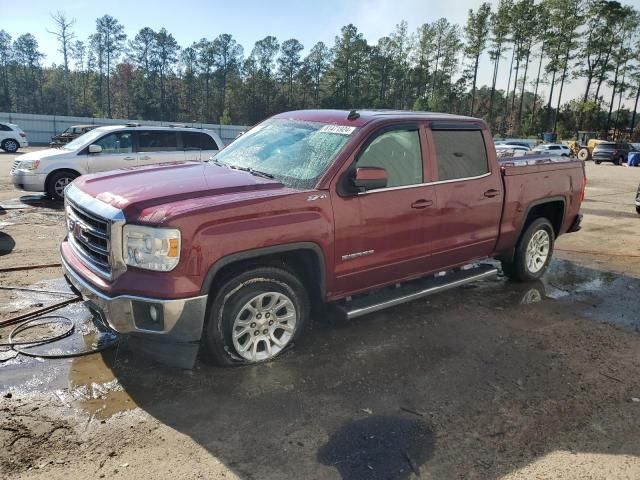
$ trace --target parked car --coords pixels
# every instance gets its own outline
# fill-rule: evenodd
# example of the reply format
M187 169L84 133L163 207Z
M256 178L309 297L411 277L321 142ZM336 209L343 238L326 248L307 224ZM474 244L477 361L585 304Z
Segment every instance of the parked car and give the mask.
M500 145L504 145L519 146L527 148L531 151L531 145L528 143L523 141L509 140L503 140L501 141L496 141L495 144L496 146Z
M68 143L74 139L98 127L98 125L76 125L70 127L66 129L60 134L56 135L51 138L50 147L57 147Z
M571 152L570 148L566 145L562 144L542 144L537 146L533 149L533 153L547 155L558 156L569 157L571 156Z
M626 163L630 149L632 149L628 143L619 141L621 142L601 142L597 144L593 150L592 157L595 163L599 164L603 162L611 162L616 165Z
M636 211L639 215L640 213L640 186L639 184L638 189L636 195L635 201Z
M495 145L495 147L497 156L501 158L504 157L517 157L526 155L532 152L529 147L519 145L503 144Z
M17 152L19 148L27 148L29 145L26 133L17 125L12 123L0 123L0 146L6 153L13 153Z
M312 308L329 301L352 318L496 274L497 266L479 263L488 258L500 259L506 276L522 281L538 280L549 264L557 236L580 229L580 208L586 182L583 162L571 159L512 158L502 164L497 160L490 130L482 119L416 112L312 110L282 113L261 123L229 145L209 162L141 168L80 177L68 188L66 198L67 236L60 246L65 277L113 329L124 334L146 335L150 341L178 342L195 357L201 342L208 356L223 366L268 361L298 341L309 324Z
M52 148L19 156L15 161L11 171L11 175L14 186L25 191L44 191L53 199L62 201L65 187L80 175L128 167L140 166L190 160L205 160L225 146L216 133L209 130L181 127L149 127L136 124L130 124L119 126L105 126L94 129L59 148Z

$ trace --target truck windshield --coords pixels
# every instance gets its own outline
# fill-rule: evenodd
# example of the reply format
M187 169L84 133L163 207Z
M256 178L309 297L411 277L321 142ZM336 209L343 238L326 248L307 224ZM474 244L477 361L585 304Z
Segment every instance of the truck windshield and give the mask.
M283 119L270 119L258 125L240 137L214 157L213 161L235 168L244 169L275 178L290 188L303 189L312 188L350 138L358 129L354 127L333 125L317 122Z

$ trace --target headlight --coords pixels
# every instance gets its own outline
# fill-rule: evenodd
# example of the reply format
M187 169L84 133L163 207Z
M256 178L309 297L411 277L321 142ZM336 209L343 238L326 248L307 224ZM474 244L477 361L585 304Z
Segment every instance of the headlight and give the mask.
M32 171L37 169L40 163L40 160L23 160L18 164L17 169L17 170L28 171Z
M123 257L126 264L145 269L160 271L169 271L174 269L179 262L181 243L180 230L168 228L157 228L134 225L125 225L123 231Z

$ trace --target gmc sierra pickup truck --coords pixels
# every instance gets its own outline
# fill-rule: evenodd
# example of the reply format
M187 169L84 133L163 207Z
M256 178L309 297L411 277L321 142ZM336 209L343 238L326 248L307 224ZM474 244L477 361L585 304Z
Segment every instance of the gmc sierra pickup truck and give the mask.
M310 324L312 307L331 302L352 318L499 273L495 262L481 263L486 259L500 259L504 275L523 282L541 277L550 262L556 237L579 230L586 179L582 161L559 157L530 156L497 160L491 134L483 120L443 114L393 111L316 111L285 112L260 123L207 162L188 162L115 171L79 177L67 189L65 198L68 233L60 248L66 278L108 325L117 332L190 345L223 366L268 361L296 342Z

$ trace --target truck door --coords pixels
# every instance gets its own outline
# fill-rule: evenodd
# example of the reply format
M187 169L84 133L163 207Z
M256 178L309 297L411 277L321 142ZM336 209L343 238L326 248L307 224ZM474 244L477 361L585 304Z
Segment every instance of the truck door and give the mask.
M386 170L388 178L387 187L358 193L345 193L340 191L340 186L332 201L335 226L335 259L336 289L340 292L353 292L402 279L425 270L428 262L428 249L425 245L423 228L425 216L430 215L429 208L435 205L435 191L433 186L426 185L423 153L424 133L417 124L384 128L372 134L359 149L346 172L339 178L338 182L349 181L358 167L380 167Z
M430 237L433 256L432 261L435 267L441 269L472 260L488 256L493 250L497 239L503 204L503 188L501 176L493 151L488 157L486 145L491 145L490 138L484 139L488 132L482 130L480 124L462 123L458 125L433 123L427 132L431 139L430 143L435 151L437 169L434 173L437 179L434 183L436 196L437 228Z

